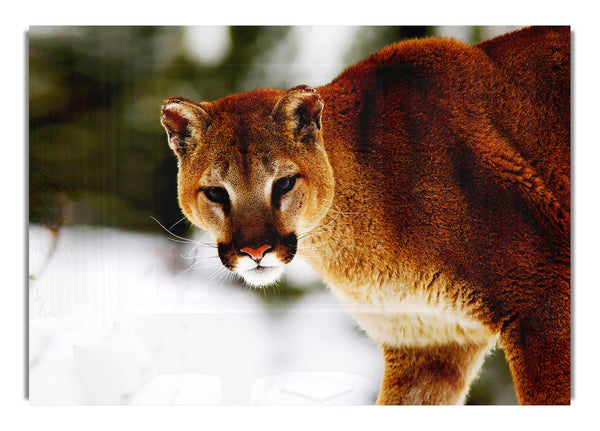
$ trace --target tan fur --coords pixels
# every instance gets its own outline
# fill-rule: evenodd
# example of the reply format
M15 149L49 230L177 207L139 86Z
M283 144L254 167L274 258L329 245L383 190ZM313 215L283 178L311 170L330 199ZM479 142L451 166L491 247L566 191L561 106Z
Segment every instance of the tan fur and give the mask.
M521 404L564 404L570 401L570 38L569 28L529 28L474 46L444 39L413 40L392 45L343 72L330 84L316 90L302 85L289 90L259 90L199 104L181 98L166 100L161 118L179 162L179 201L185 216L215 237L223 264L257 286L274 281L297 252L315 267L338 298L383 351L386 365L379 404L461 404L486 354L498 340L506 353Z
M484 359L485 354L494 343L476 342L455 343L451 342L441 346L409 347L397 348L384 346L384 358L386 363L381 391L378 400L378 404L408 404L417 405L440 404L463 404L466 396L469 384L475 376Z

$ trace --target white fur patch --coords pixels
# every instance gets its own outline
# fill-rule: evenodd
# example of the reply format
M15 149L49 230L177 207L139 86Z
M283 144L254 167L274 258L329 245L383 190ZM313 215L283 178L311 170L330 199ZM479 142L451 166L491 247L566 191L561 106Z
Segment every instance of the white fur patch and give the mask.
M167 111L171 111L175 112L179 115L187 120L192 120L193 116L190 111L189 108L184 105L180 103L169 103L163 107L163 110Z
M431 303L422 298L397 294L394 289L378 289L379 295L372 295L373 289L362 289L371 293L361 300L352 299L339 289L332 287L333 291L347 310L367 333L377 344L393 346L414 345L421 346L452 342L462 343L476 341L487 341L496 336L486 327L477 321L443 303Z
M281 197L280 208L280 212L284 213L288 212L293 201L293 200L290 194L286 194Z
M219 220L223 221L225 217L225 214L222 207L219 205L210 205L209 207L209 211L211 211Z
M285 264L278 259L273 252L265 254L259 265L247 255L239 258L234 271L238 274L250 285L259 287L268 285L278 281L284 272Z
M275 179L272 177L270 177L265 181L264 194L266 202L269 202L271 198L273 184Z

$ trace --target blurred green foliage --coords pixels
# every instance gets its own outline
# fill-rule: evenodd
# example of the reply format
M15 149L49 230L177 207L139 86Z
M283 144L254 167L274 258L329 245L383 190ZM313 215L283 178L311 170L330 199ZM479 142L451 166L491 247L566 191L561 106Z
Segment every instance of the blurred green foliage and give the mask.
M503 350L496 348L487 356L477 378L471 386L466 401L466 405L512 405L517 404L516 394L514 388L508 365L505 359Z
M57 229L67 223L108 226L140 231L161 231L153 216L176 234L185 234L190 225L182 220L176 197L176 160L167 145L165 134L159 121L161 103L169 96L179 96L194 100L212 100L230 94L262 87L290 86L308 82L293 82L302 72L287 70L286 61L294 58L299 43L289 42L291 27L231 27L226 29L228 43L216 61L198 61L186 47L186 29L179 27L77 27L53 28L31 27L29 35L29 221ZM401 39L436 35L435 27L381 27L358 27L344 55L341 70L386 45ZM485 362L483 374L472 389L468 404L515 403L514 392L506 364L500 352L496 352ZM284 281L272 294L261 295L265 301L298 299L311 287L290 285ZM481 28L470 29L473 43L481 38ZM273 53L278 50L278 64L273 65ZM195 40L199 44L211 44L212 40Z
M31 222L54 226L62 220L80 224L113 226L136 230L154 230L158 228L151 215L169 227L182 218L176 200L176 161L166 144L165 134L159 122L160 107L164 99L171 96L181 96L195 100L210 100L235 92L243 91L242 82L252 69L252 64L287 34L289 28L236 27L229 29L230 49L218 64L203 64L195 60L184 48L183 40L185 29L176 27L72 27L64 29L32 29L29 38L29 213ZM180 233L186 229L186 223L181 223L173 229ZM254 75L254 79L262 78L266 85L267 77ZM70 210L64 220L65 204Z
M186 46L186 28L178 27L71 27L55 28L31 27L29 35L29 213L31 222L54 226L66 222L81 224L113 226L136 230L158 230L151 216L155 217L168 227L182 219L176 201L176 160L171 154L158 118L162 101L171 96L180 96L195 100L212 100L229 94L261 87L279 87L305 83L301 75L303 67L286 67L298 50L298 41L290 41L291 27L231 27L225 29L228 41L217 61L199 61ZM390 43L409 38L435 35L435 27L418 26L400 27L357 27L347 48L339 71ZM190 224L180 223L173 228L175 233L183 233ZM214 42L208 38L193 41L198 45L209 45ZM481 32L474 28L472 34L479 38Z

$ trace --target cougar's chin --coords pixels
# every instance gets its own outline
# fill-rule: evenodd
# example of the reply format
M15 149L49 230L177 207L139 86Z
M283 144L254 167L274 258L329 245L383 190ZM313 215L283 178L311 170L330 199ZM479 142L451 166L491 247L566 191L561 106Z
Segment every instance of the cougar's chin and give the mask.
M285 264L275 257L272 253L268 253L258 264L248 257L244 257L240 258L234 271L242 277L247 284L257 287L269 285L274 283L280 279L285 269Z
M266 286L274 283L280 279L284 271L284 266L274 267L266 267L258 266L257 268L239 273L247 284L257 287Z

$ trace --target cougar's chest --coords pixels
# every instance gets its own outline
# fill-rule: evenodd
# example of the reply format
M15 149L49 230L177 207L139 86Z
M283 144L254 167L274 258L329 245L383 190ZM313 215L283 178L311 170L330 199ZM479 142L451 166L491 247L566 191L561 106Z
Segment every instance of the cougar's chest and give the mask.
M401 287L369 285L349 288L329 286L346 309L355 319L363 330L379 345L397 346L408 345L429 345L453 342L462 343L488 340L495 336L493 332L470 315L469 310L445 300L436 292L429 292L414 288L410 290Z

